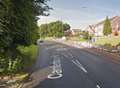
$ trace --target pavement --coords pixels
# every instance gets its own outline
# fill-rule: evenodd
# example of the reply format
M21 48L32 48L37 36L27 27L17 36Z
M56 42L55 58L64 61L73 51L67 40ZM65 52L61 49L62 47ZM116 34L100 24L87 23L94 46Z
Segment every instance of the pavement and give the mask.
M43 43L39 44L40 48L40 52L36 63L33 69L33 73L31 75L32 80L27 84L32 84L28 87L25 88L120 88L120 63L116 63L111 60L109 60L109 57L98 53L98 55L87 51L82 48L77 48L63 44L51 41L46 41ZM59 70L61 70L62 77L54 79L52 79L48 78L48 75L53 73L54 72ZM58 57L57 58L59 61L59 65L62 67L59 69L54 67L53 64L54 60L56 61L54 57Z

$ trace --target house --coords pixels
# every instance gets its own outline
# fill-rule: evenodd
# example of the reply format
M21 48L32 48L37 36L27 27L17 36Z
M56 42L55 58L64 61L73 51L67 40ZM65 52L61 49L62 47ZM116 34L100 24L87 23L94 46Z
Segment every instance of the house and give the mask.
M65 36L73 36L77 35L82 31L79 29L71 29L66 31L65 32Z
M81 29L72 29L73 31L73 35L79 35L79 34L81 31Z
M74 33L70 30L66 30L65 32L64 30L65 36L72 36L73 34Z
M86 29L89 33L94 35L97 36L103 36L103 33L104 21L102 21L94 25L89 25ZM116 36L120 36L120 16L116 16L110 19L111 22L112 32L112 34L110 35Z

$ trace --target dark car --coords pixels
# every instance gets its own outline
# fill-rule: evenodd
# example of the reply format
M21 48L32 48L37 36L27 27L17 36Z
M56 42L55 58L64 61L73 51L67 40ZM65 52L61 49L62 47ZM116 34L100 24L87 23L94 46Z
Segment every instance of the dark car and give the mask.
M45 41L41 40L40 39L39 43L43 43Z

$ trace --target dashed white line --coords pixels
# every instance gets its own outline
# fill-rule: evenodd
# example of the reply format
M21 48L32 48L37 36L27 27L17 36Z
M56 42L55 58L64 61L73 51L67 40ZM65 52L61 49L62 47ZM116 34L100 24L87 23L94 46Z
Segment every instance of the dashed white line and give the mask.
M61 63L60 59L58 55L54 55L53 58L53 65L52 69L53 69L52 73L48 75L49 80L50 79L54 79L61 78L63 76L62 71Z
M73 60L74 56L70 53L69 54L69 55Z
M77 59L76 61L84 72L87 73L87 71Z
M57 48L56 51L67 51L67 48Z
M66 58L70 58L73 59L74 57L71 53L67 53L66 55L65 53L63 54Z
M100 88L102 88L98 85L95 87Z
M72 62L80 68L81 68L81 71L82 69L85 73L89 73L87 71L78 60L72 60Z
M78 65L73 59L72 61L73 63L77 65Z

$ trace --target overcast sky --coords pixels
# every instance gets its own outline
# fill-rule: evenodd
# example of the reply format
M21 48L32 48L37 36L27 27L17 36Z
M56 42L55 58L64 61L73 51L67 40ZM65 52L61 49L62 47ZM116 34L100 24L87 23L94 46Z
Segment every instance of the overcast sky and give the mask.
M52 1L48 2L48 5L54 9L50 11L50 16L46 17L40 17L41 19L39 20L39 24L53 22L51 21L62 20L64 22L66 22L70 24L72 28L83 28L88 25L91 24L97 23L98 22L102 20L107 16L111 17L113 16L120 15L120 0L50 0Z

